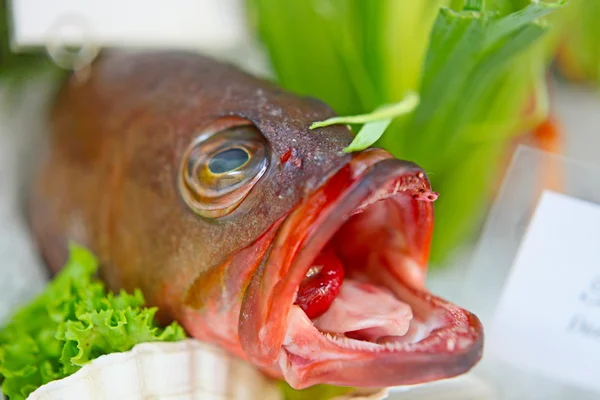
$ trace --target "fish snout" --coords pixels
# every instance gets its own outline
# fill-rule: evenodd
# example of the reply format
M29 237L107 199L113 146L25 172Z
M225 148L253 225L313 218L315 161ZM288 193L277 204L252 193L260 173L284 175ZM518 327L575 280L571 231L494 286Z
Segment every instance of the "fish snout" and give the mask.
M424 285L433 225L433 202L437 199L423 170L414 163L398 160L379 148L353 154L352 160L296 206L281 225L268 253L250 282L241 310L239 329L240 343L249 360L264 368L275 369L294 387L301 388L320 383L372 387L419 383L458 375L473 367L482 355L483 331L480 321L474 315L428 292Z

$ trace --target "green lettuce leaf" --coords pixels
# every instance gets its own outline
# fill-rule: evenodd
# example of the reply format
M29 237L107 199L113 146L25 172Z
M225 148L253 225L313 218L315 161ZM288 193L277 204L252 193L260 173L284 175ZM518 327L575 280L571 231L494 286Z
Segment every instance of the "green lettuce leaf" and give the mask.
M0 374L3 393L13 400L24 399L41 385L73 374L90 361L104 354L127 351L138 343L158 341L176 341L186 338L183 328L175 323L163 328L158 326L154 319L157 308L144 308L144 298L139 289L130 294L123 291L118 294L108 293L103 283L93 277L97 270L97 259L86 249L71 244L69 260L64 268L38 297L16 312L0 331Z

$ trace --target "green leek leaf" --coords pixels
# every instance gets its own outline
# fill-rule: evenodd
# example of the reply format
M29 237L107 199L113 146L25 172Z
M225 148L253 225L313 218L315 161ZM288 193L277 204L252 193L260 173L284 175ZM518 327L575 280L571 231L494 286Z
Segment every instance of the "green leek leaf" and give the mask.
M563 7L567 4L567 0L560 0L553 3L545 2L533 2L524 8L513 13L505 17L495 21L491 24L486 35L486 45L490 45L512 34L518 30L525 27L534 21L547 15L558 9Z
M464 10L467 11L481 11L483 7L483 0L466 0L466 2Z
M600 0L569 0L569 4L563 13L553 16L552 23L560 28L557 33L558 48L556 55L557 65L564 77L571 81L589 83L596 86L600 85L600 23Z
M524 134L546 117L548 111L544 77L551 49L549 17L566 4L566 0L547 1L509 0L430 0L410 1L388 0L315 0L296 2L277 0L245 0L250 5L260 38L265 45L279 84L294 92L319 98L330 105L339 115L362 116L383 105L397 103L406 92L419 92L417 107L402 118L382 117L372 121L339 117L338 123L361 123L365 124L345 151L358 151L372 144L390 151L395 157L416 162L427 171L433 187L442 194L436 202L436 227L431 248L432 265L441 264L471 231L482 214L473 211L486 205L500 164L514 137ZM533 99L536 108L528 112Z

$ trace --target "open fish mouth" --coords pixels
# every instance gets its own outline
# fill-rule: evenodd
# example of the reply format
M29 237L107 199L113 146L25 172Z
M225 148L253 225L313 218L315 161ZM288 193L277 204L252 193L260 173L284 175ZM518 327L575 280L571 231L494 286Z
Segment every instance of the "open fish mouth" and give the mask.
M424 286L433 222L433 201L438 197L431 189L423 170L414 164L396 159L383 150L372 149L353 156L352 160L292 211L280 228L268 254L251 282L242 305L239 329L241 345L250 361L268 368L278 366L285 379L293 388L300 389L319 383L347 386L381 387L414 384L456 376L471 369L482 357L483 327L476 316L430 293Z

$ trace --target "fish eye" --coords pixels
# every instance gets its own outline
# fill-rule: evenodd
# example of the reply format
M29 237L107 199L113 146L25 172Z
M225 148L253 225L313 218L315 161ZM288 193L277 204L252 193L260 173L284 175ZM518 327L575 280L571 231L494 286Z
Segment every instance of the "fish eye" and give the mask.
M222 151L214 155L209 162L208 167L211 172L218 174L226 173L237 169L243 166L250 158L250 156L246 150L239 148L231 148Z
M268 168L270 150L267 141L258 129L253 125L249 125L248 121L242 122L238 121L239 124L222 129L211 129L198 135L191 143L184 153L179 176L179 191L184 201L195 213L208 218L216 218L224 216L232 212L243 200Z

